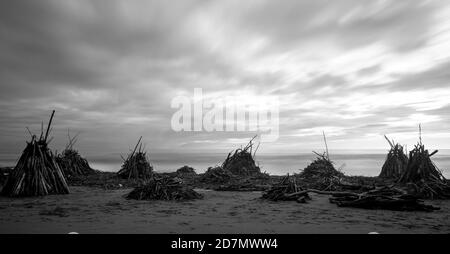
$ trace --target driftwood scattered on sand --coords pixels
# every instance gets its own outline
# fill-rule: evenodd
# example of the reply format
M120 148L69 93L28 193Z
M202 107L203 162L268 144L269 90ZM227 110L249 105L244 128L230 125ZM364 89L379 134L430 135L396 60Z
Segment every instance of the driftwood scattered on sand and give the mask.
M158 177L154 176L148 181L144 184L137 187L125 197L128 199L147 200L174 200L178 201L198 199L202 198L203 196L187 186L182 183L181 179L177 178L169 177Z
M69 188L61 170L56 162L55 157L48 147L49 140L48 138L51 130L51 126L55 111L53 111L46 129L45 134L42 126L40 136L38 139L36 135L31 135L31 141L26 143L27 145L19 159L17 164L12 171L2 191L2 195L14 197L21 196L40 196L52 194L69 194Z
M150 163L144 148L143 148L141 143L142 137L140 137L134 149L128 156L124 161L121 170L117 173L119 177L126 179L148 179L152 176L153 172L153 168Z
M262 195L262 199L265 199L273 201L296 201L300 203L305 203L310 198L307 192L301 193L303 191L301 187L298 186L295 177L293 177L288 175L278 183L271 186L272 187Z

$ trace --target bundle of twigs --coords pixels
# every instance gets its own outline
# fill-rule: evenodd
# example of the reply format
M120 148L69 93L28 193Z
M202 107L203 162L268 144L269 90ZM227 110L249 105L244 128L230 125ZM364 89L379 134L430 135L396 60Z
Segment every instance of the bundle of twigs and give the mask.
M168 177L152 177L148 182L135 188L135 189L125 197L129 199L146 200L174 200L178 201L198 199L202 198L203 196L192 189L183 184L181 180L176 178Z
M387 156L379 177L396 179L400 177L406 169L408 164L408 158L404 151L403 146L397 144L393 141L391 142L385 135L385 138L388 142L391 148Z
M259 147L259 144L253 152L253 147L254 145L253 140L258 136L254 136L244 148L239 148L234 151L230 152L225 160L221 166L224 170L228 171L235 175L240 176L251 176L261 174L261 170L256 164L254 158Z
M147 155L142 146L141 141L142 137L140 137L133 151L128 155L127 159L125 159L121 169L118 173L118 176L125 179L147 179L151 177L153 173L153 168L148 159Z
M262 195L262 199L265 199L273 201L296 201L300 203L305 203L309 198L310 200L308 193L300 193L303 189L299 186L298 186L295 178L288 175L278 183L271 186L269 190L268 190Z
M55 111L53 111L48 124L45 134L42 126L40 138L38 138L34 135L32 135L31 140L27 145L18 161L18 163L12 171L2 191L2 195L13 196L39 196L51 194L69 194L69 189L63 174L55 160L55 157L48 147L48 138L51 128L52 121Z
M74 144L76 143L78 134L72 138L70 137L70 133L68 133L69 142L63 152L57 155L56 160L59 166L63 171L66 177L80 176L84 176L93 174L97 171L91 168L87 160L80 155L78 151L73 148Z

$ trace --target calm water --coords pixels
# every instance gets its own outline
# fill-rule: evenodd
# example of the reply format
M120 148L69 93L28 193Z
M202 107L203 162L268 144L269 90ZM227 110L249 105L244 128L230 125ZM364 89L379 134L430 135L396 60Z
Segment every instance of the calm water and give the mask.
M184 165L188 165L196 169L198 173L205 171L208 167L218 165L225 159L226 154L171 154L162 153L151 155L150 159L156 171L163 172L169 172L177 169ZM344 173L351 175L378 176L384 161L385 155L381 153L363 154L347 154L333 154L331 157L335 164L336 168L341 168ZM263 171L265 171L271 174L282 175L288 173L294 173L306 167L316 157L311 153L303 153L288 155L285 154L273 155L266 154L262 155L257 155L256 160ZM119 170L122 163L121 155L115 154L98 156L86 156L92 167L104 171L110 171L114 172ZM450 154L446 152L433 156L433 160L437 166L441 169L446 177L450 179ZM0 155L0 166L10 166L14 165L17 158L15 155Z

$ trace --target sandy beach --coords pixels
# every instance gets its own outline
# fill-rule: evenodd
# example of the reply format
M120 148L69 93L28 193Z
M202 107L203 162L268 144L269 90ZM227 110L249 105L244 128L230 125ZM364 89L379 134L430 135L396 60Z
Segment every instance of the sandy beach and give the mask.
M312 201L306 204L299 204L295 202L272 202L259 199L261 192L221 192L198 189L204 195L204 199L186 202L144 201L126 200L123 196L131 191L131 189L108 190L92 187L71 187L71 195L55 195L43 197L15 199L0 197L0 233L62 233L77 232L81 234L94 233L149 233L153 234L168 233L316 233L353 233L364 234L375 231L382 234L397 233L450 233L450 201L427 201L427 203L441 207L441 210L429 213L425 212L399 212L379 210L366 210L350 208L341 208L329 203L327 196L312 194Z

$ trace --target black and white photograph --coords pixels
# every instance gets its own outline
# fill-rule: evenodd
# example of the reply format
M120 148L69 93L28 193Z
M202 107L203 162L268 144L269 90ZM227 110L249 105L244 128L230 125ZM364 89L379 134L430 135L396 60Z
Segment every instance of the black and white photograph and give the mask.
M194 250L205 253L206 248L278 248L277 236L305 234L324 235L450 234L450 0L182 0L0 0L0 234L54 234L75 235L98 234L135 234L168 235L172 241L165 248ZM182 235L221 235L219 242L184 241ZM229 240L227 235L256 236Z

